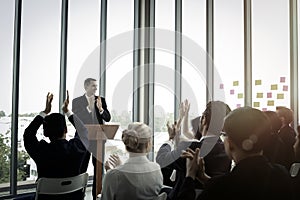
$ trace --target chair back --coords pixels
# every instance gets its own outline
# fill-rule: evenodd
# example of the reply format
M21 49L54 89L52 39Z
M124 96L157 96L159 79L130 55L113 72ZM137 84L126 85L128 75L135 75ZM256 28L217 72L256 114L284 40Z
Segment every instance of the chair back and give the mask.
M65 178L41 178L37 181L37 185L36 194L35 200L48 199L59 199L59 196L62 196L63 200L68 198L73 199L73 197L68 197L67 195L72 193L76 194L77 199L84 199L86 186L87 186L88 177L88 173L84 173L77 176Z
M164 192L158 195L158 196L153 199L154 200L166 200L167 198L167 193Z

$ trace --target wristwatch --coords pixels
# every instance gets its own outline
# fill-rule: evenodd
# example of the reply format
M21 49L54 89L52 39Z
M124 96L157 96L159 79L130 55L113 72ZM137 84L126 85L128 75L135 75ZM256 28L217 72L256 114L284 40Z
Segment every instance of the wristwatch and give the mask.
M296 177L299 171L300 167L300 163L293 163L290 169L291 178L292 177Z

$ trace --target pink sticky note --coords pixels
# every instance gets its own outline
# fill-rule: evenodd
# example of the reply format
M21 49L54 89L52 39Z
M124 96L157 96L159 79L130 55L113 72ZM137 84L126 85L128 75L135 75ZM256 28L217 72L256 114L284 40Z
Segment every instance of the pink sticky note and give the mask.
M232 90L234 89L230 90L230 94L233 95L234 94L234 90Z
M267 98L272 98L272 93L270 92L267 93Z
M262 111L267 111L267 108L262 108Z
M220 84L220 89L224 89L224 84Z
M285 77L280 77L280 82L283 83L285 82Z
M288 91L288 86L286 85L283 86L283 91Z
M236 107L239 108L241 107L241 104L236 104Z

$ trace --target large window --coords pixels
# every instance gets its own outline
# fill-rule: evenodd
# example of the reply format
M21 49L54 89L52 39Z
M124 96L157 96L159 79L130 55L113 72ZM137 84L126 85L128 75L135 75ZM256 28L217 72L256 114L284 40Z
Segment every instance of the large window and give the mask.
M26 167L28 168L25 170L18 170L18 178L22 181L18 182L18 185L24 184L23 181L28 181L33 184L37 177L37 170L34 162L29 157L25 151L23 141L23 136L24 130L37 114L45 108L45 101L47 92L52 92L54 96L52 108L51 112L59 112L59 95L60 41L60 24L61 0L48 0L44 1L34 0L28 0L23 2L22 9L21 49L20 70L19 116L18 139L18 165ZM38 132L38 137L39 139L43 138L41 126Z
M84 86L84 80L87 78L95 78L99 82L99 78L100 38L100 0L92 0L87 3L85 1L77 0L73 0L69 2L68 34L67 46L67 73L66 88L69 90L71 99L81 96L85 93ZM68 138L73 137L75 130L72 125L68 123L69 132ZM91 158L87 171L92 176L94 172ZM99 93L100 87L95 93Z
M231 0L225 1L219 0L215 0L214 5L214 64L215 68L214 85L214 98L225 102L233 109L244 105L244 48L243 5L243 1L237 0Z
M155 34L155 78L154 101L154 153L155 155L162 143L168 140L168 135L167 131L166 126L167 121L173 122L174 118L174 66L175 36L175 1L171 0L159 0L155 2L155 26L157 30ZM167 45L164 45L165 40L168 40Z
M290 107L290 80L289 73L290 75L289 48L289 1L281 0L274 1L272 0L253 0L252 19L252 37L253 41L252 46L252 59L253 57L252 66L252 97L253 107L263 110L275 110L275 106L283 106Z
M121 125L113 140L108 140L106 143L106 157L113 153L118 153L124 161L127 156L124 145L121 139L122 132L132 120L132 109L133 103L132 99L133 91L133 39L134 17L134 0L124 0L120 1L116 0L110 0L107 5L107 38L106 45L107 49L106 62L106 99L108 107L112 117L110 123L117 123Z
M206 100L205 96L206 94L206 52L205 54L206 46L206 1L202 0L189 0L187 1L183 1L182 6L182 32L183 36L182 41L182 53L183 57L182 64L182 100L188 99L190 103L190 107L189 118L192 119L200 115L205 108Z
M11 106L12 108L12 77L13 55L13 41L14 7L14 1L8 0L0 1L0 52L0 67L1 71L0 75L0 79L2 82L0 89L0 93L2 94L0 109L0 168L0 190L7 189L5 192L0 192L0 197L9 193L9 189L8 191L10 180L10 159L9 159L11 140L10 142L11 132L11 118L10 116L12 111Z

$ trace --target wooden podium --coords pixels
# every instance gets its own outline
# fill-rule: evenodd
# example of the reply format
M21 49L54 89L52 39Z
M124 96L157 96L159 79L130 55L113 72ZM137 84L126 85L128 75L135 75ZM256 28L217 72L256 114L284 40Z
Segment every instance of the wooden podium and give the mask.
M91 152L92 156L95 156L97 160L96 167L96 174L93 175L96 176L96 196L101 193L102 187L102 178L104 170L105 147L105 143L107 139L113 139L119 127L119 125L115 124L88 124L84 126L88 129L88 135L89 143L91 144L95 144L96 146L95 151L97 152Z

